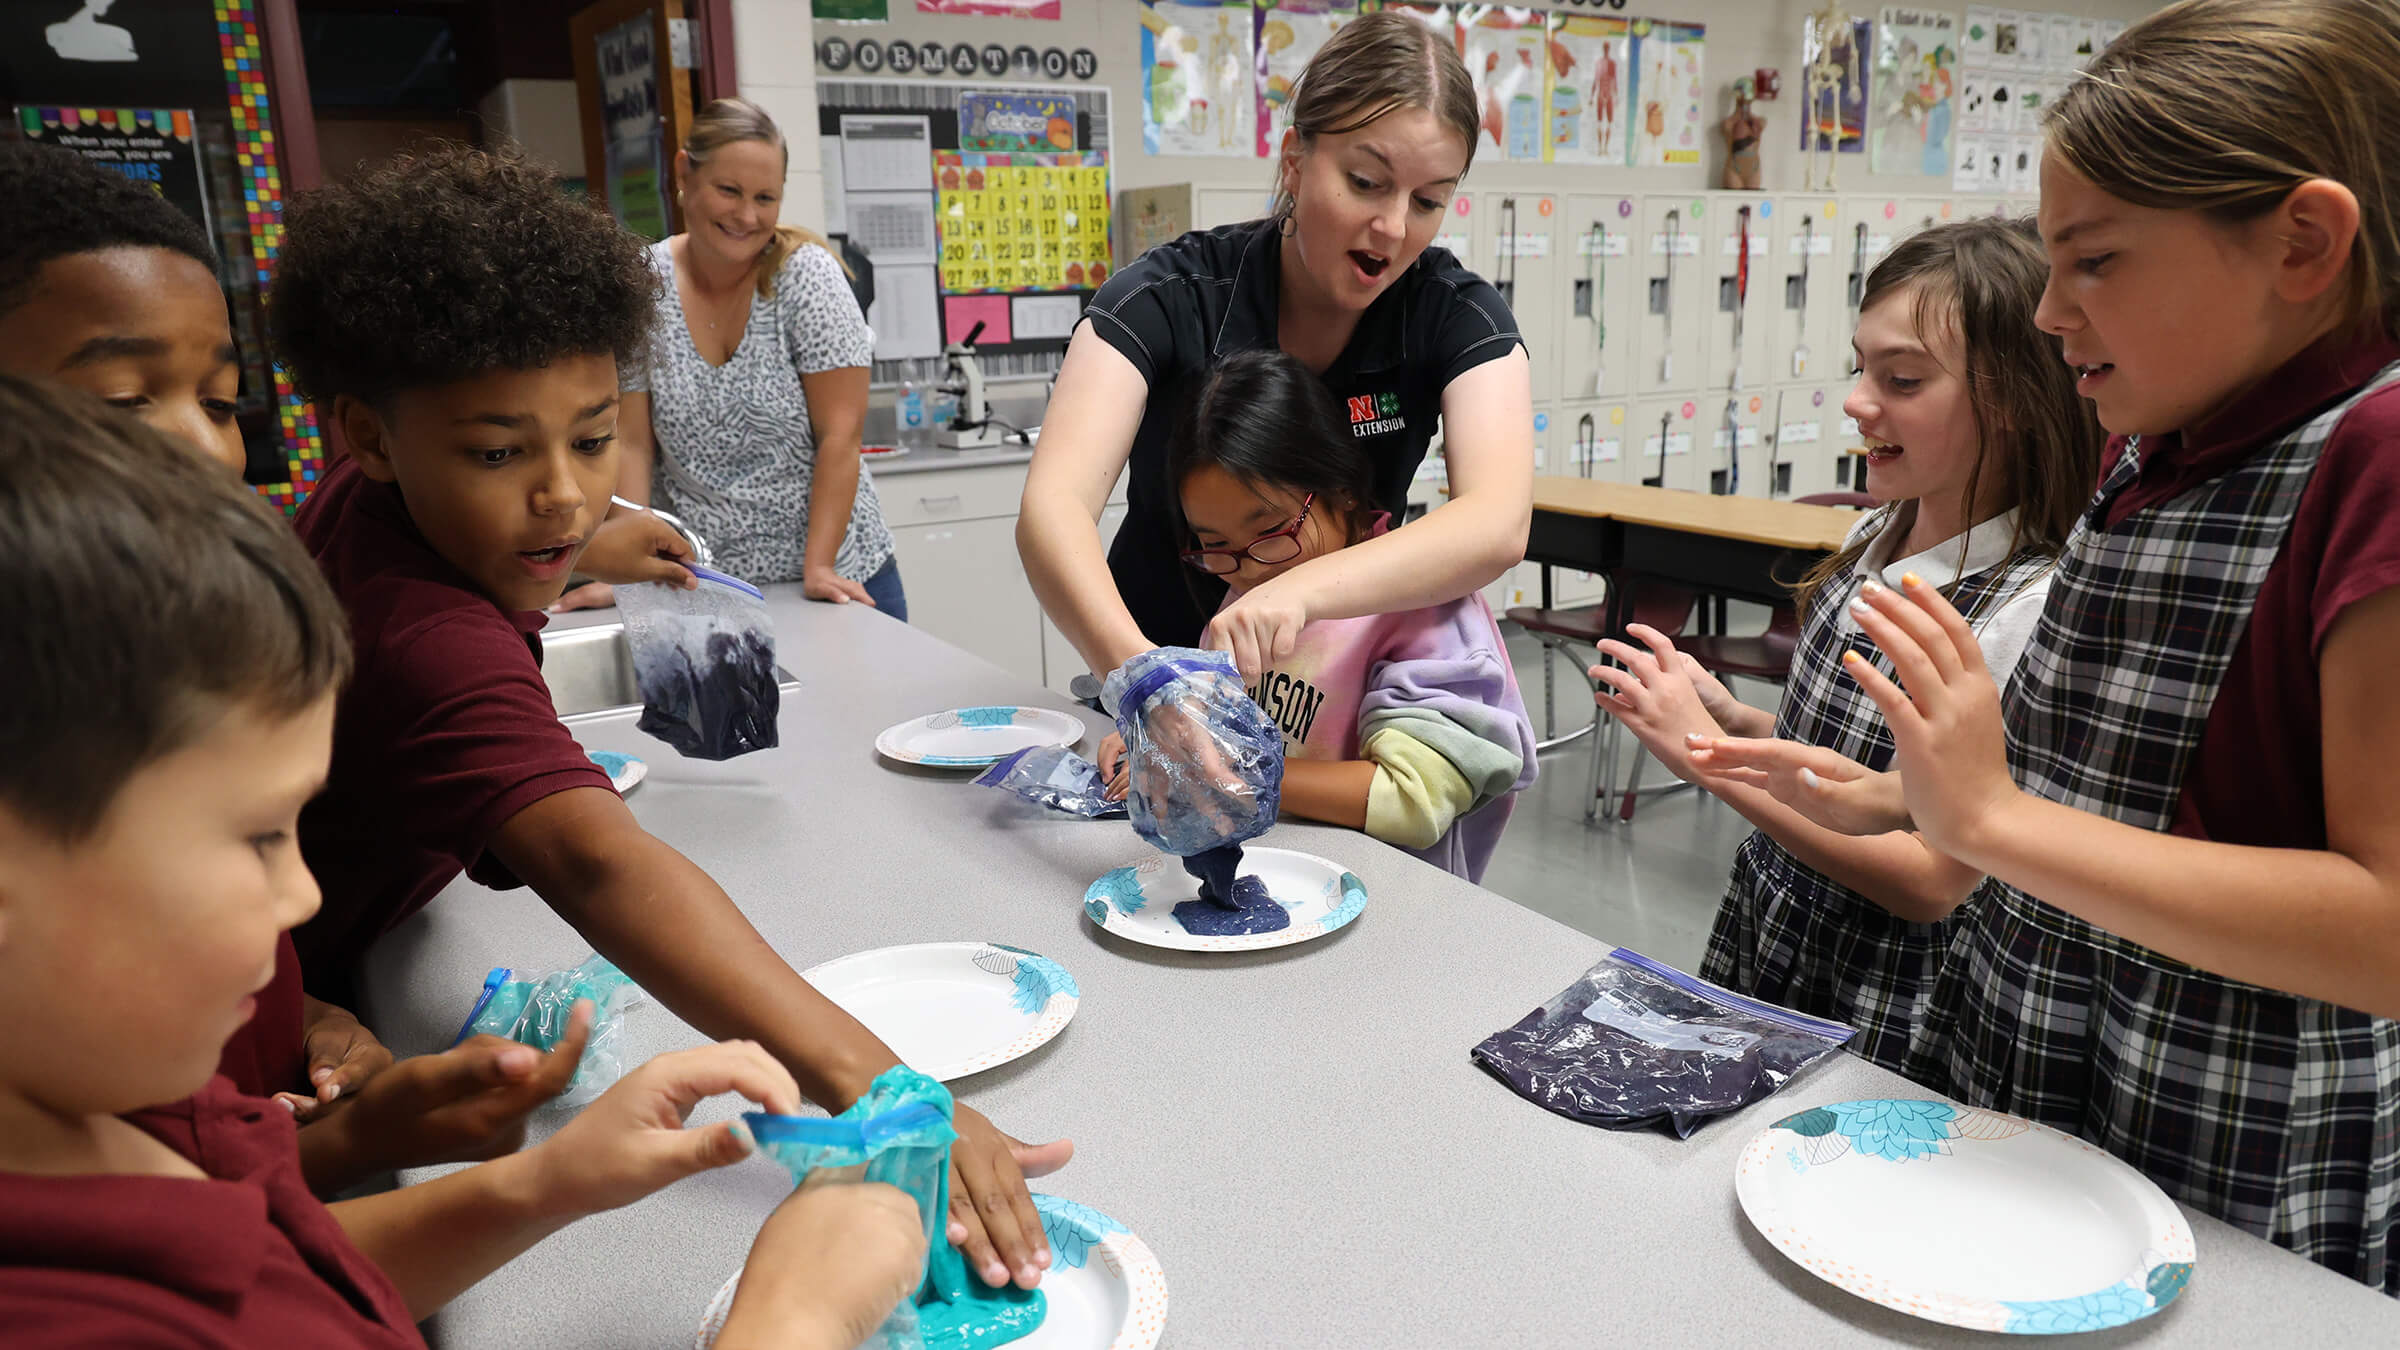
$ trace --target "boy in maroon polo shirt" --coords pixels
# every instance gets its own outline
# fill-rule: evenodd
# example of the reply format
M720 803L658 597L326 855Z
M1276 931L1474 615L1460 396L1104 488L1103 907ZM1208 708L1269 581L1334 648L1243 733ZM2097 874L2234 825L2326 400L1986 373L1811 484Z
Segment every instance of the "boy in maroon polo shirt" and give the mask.
M164 436L77 394L0 374L0 538L0 665L11 677L0 715L0 1023L0 1291L0 1338L15 1348L111 1345L380 1347L421 1345L414 1323L550 1231L751 1151L732 1125L685 1131L681 1119L704 1096L732 1090L779 1111L798 1106L797 1085L756 1046L718 1045L660 1058L633 1072L541 1147L403 1190L324 1207L301 1184L291 1115L211 1074L274 967L277 938L319 903L293 836L301 806L322 784L350 648L337 602L274 512ZM887 1187L841 1186L794 1194L760 1232L750 1325L774 1326L791 1346L853 1345L922 1271L923 1236L912 1201ZM590 1025L579 1009L562 1054L572 1062Z
M240 368L210 243L198 225L151 189L68 151L13 141L0 144L0 218L12 224L0 241L0 371L50 380L103 398L237 475L243 465L243 442L233 414ZM519 1073L500 1068L495 1042L402 1061L400 1072L372 1085L395 1063L389 1051L345 1009L303 996L297 956L287 938L279 943L275 979L256 993L257 1013L227 1044L219 1068L244 1094L276 1097L301 1120L302 1170L319 1193L336 1193L368 1175L402 1166L484 1157L513 1148L525 1114L563 1089L574 1063L554 1056ZM673 534L634 516L612 522L614 548L590 569L680 581L684 569L637 555Z
M655 282L638 240L523 160L447 146L300 199L292 208L270 307L271 340L282 363L342 430L351 451L300 511L297 529L351 615L359 671L340 708L329 788L302 821L301 843L326 892L324 911L295 935L311 990L336 998L364 950L463 872L496 889L527 884L649 993L706 1035L753 1037L790 1068L811 1100L839 1111L897 1059L876 1037L795 974L706 873L643 829L557 718L541 672L537 633L608 506L616 480L617 361L648 339ZM1026 1146L959 1106L950 1235L989 1284L1037 1285L1050 1257L1023 1179L1063 1164L1071 1145Z

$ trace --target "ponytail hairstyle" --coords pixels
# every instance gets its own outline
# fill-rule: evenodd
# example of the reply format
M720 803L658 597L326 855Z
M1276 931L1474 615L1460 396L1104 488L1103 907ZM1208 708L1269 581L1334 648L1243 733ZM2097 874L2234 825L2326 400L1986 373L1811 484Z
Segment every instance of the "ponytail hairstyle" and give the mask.
M2348 315L2357 335L2400 333L2400 6L2392 0L2182 0L2131 26L2089 65L2046 114L2048 149L2074 172L2111 196L2145 208L2199 211L2225 224L2242 225L2277 208L2294 188L2315 178L2339 182L2358 198L2361 224L2350 257Z
M1298 360L1274 347L1241 351L1219 362L1199 378L1171 434L1166 461L1171 517L1178 549L1192 546L1196 535L1181 507L1181 485L1201 468L1218 467L1246 486L1271 485L1316 498L1313 510L1342 523L1346 546L1365 540L1377 511L1372 462L1353 436L1333 393ZM1219 578L1194 572L1187 579L1204 608L1216 602L1209 590Z
M682 148L693 168L701 168L721 147L752 140L770 145L783 154L788 169L788 148L779 127L763 109L742 98L721 98L710 102L695 116ZM848 276L851 269L840 259L840 251L825 236L795 224L777 223L773 236L755 265L757 294L763 299L773 298L775 279L785 261L803 244L818 247L830 253Z
M1452 38L1402 9L1364 14L1341 27L1311 59L1292 89L1287 105L1288 124L1307 148L1320 136L1356 132L1397 109L1425 109L1464 138L1470 167L1480 133L1477 96ZM1283 185L1283 168L1278 160L1270 216L1280 222L1289 218L1296 201Z
M2048 282L2048 260L2031 223L1985 217L1932 227L1898 243L1872 270L1862 291L1861 313L1913 284L1914 327L1930 350L1930 335L1949 329L1957 333L1979 447L1966 484L1970 528L1984 512L2017 511L2008 556L2057 555L2093 490L2105 437L2090 404L2079 397L2060 340L2036 326L2036 308ZM1878 531L1869 528L1832 556L1817 563L1794 587L1795 605L1803 615L1848 577Z

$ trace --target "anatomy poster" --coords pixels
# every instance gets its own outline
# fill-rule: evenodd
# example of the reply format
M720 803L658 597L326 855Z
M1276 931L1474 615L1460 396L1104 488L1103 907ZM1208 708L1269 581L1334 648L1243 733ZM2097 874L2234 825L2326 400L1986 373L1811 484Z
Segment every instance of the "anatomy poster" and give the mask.
M1828 150L1850 153L1865 151L1869 100L1869 66L1874 49L1872 20L1851 19L1847 33L1822 31L1816 14L1805 19L1802 68L1803 113L1797 145L1802 149ZM1823 87L1809 88L1819 63L1825 64L1832 77Z
M1870 167L1874 173L1940 175L1949 171L1958 66L1958 18L1955 13L1886 6L1877 25L1872 109L1868 131Z
M1303 69L1336 30L1358 14L1354 0L1257 0L1257 38L1255 68L1258 91L1256 154L1269 157L1278 151L1284 109Z
M1634 165L1640 166L1695 165L1701 162L1704 145L1705 96L1703 83L1704 26L1635 18L1631 24L1638 116L1632 131Z
M1257 79L1252 54L1253 17L1250 0L1230 0L1226 3L1179 3L1157 0L1142 7L1143 135L1145 151L1152 154L1255 157L1258 152Z
M1463 10L1458 34L1461 54L1475 88L1481 132L1477 149L1479 155L1499 154L1516 161L1542 161L1544 71L1547 59L1547 26L1544 12L1507 6L1487 6Z
M1629 162L1632 129L1630 28L1627 20L1552 13L1545 143L1547 158L1557 162L1622 165Z

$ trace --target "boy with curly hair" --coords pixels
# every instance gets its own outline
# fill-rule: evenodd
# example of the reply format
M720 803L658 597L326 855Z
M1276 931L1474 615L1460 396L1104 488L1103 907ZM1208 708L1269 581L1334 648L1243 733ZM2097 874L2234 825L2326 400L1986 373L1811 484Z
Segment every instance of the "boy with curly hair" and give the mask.
M706 873L643 829L557 718L540 670L538 630L608 508L617 473L618 362L645 340L655 284L639 241L521 158L442 146L294 203L270 307L271 340L281 362L342 430L351 451L300 511L297 528L352 617L359 671L340 708L330 783L302 819L301 844L326 893L322 913L296 934L308 983L321 994L342 989L364 950L463 872L496 889L528 884L602 954L704 1035L754 1038L791 1069L809 1098L835 1111L850 1105L897 1056L789 968ZM950 1235L989 1284L1036 1285L1049 1257L1023 1178L1063 1164L1071 1145L1024 1146L960 1105Z

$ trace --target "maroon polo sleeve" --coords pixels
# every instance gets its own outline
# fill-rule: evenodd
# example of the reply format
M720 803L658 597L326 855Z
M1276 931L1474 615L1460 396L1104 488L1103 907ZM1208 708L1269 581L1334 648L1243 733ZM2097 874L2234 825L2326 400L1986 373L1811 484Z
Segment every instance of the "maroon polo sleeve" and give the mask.
M529 637L496 611L461 609L435 616L396 646L406 657L377 663L375 688L353 702L362 711L380 708L389 720L379 737L385 794L396 823L416 838L433 843L482 884L503 890L521 884L487 849L500 828L520 811L558 792L585 786L614 792L610 780L559 722Z
M2400 386L2379 391L2355 406L2328 440L2292 528L2291 552L2320 560L2311 597L2310 656L2315 658L2335 623L2349 607L2400 582L2400 456Z

